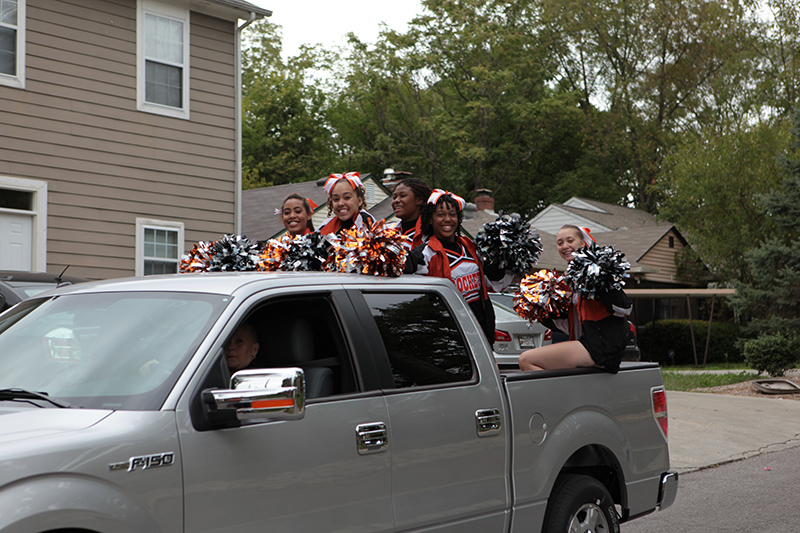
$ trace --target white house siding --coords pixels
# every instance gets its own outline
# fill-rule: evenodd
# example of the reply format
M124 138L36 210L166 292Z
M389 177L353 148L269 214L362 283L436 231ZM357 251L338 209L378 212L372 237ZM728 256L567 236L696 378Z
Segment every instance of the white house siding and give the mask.
M234 95L235 23L192 12L190 29L191 121L136 111L136 0L101 1L97 0L28 0L26 89L0 87L0 175L47 181L48 185L47 271L55 272L70 264L69 274L91 278L108 278L134 274L135 220L139 217L185 223L185 249L196 241L215 239L234 230L235 138L235 100Z

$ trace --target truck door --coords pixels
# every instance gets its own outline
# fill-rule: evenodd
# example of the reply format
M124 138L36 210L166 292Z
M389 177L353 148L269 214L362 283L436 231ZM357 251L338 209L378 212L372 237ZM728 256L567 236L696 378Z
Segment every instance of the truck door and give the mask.
M434 527L436 531L506 531L506 509L510 498L507 484L508 460L505 422L502 418L503 401L496 375L485 367L490 364L484 347L483 360L476 359L459 323L474 324L466 306L449 306L441 294L433 292L380 292L349 293L361 315L369 314L373 318L372 325L363 329L372 342L374 359L385 361L386 379L383 384L389 411L389 446L393 455L392 490L397 530L406 531ZM480 340L480 329L473 328L471 341ZM362 304L355 303L362 294ZM454 313L461 313L456 321Z
M226 338L245 321L258 331L258 355L249 368L297 366L306 369L306 388L308 397L304 419L288 421L252 423L229 429L206 428L189 406L177 419L186 421L180 429L185 488L185 528L186 532L319 531L377 532L394 530L390 495L391 463L389 450L380 446L361 446L363 440L379 436L388 419L385 401L375 384L375 379L357 369L352 356L360 337L348 334L346 323L354 312L348 299L340 300L334 291L321 294L306 291L288 295L284 291L280 297L260 301L241 313L225 332ZM312 383L310 376L323 374L323 382ZM191 401L199 402L199 395L195 392ZM209 388L207 379L198 389Z

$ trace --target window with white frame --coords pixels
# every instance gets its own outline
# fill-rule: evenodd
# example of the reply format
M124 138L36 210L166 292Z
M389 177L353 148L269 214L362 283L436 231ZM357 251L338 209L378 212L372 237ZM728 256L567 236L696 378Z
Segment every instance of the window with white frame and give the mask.
M188 69L189 46L189 11L150 0L139 0L137 28L138 41L137 88L138 106L140 110L188 119L189 107Z
M25 7L25 0L0 0L0 84L20 88L24 87Z
M177 273L180 261L183 254L184 228L184 223L137 218L136 223L136 275L147 275L171 273Z

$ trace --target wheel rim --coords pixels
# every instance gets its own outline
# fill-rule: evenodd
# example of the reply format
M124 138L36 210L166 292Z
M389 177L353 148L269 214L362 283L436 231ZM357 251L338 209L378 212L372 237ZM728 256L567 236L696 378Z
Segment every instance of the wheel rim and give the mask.
M580 507L576 513L572 517L567 528L569 533L607 533L610 531L607 519L601 508L593 503L587 503Z

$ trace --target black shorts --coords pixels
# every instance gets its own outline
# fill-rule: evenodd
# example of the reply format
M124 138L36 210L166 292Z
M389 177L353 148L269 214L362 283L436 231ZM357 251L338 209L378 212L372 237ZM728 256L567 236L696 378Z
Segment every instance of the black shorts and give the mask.
M582 334L579 341L587 350L595 364L612 373L617 373L627 342L627 325L624 318L611 315L598 321L583 321L582 326Z

